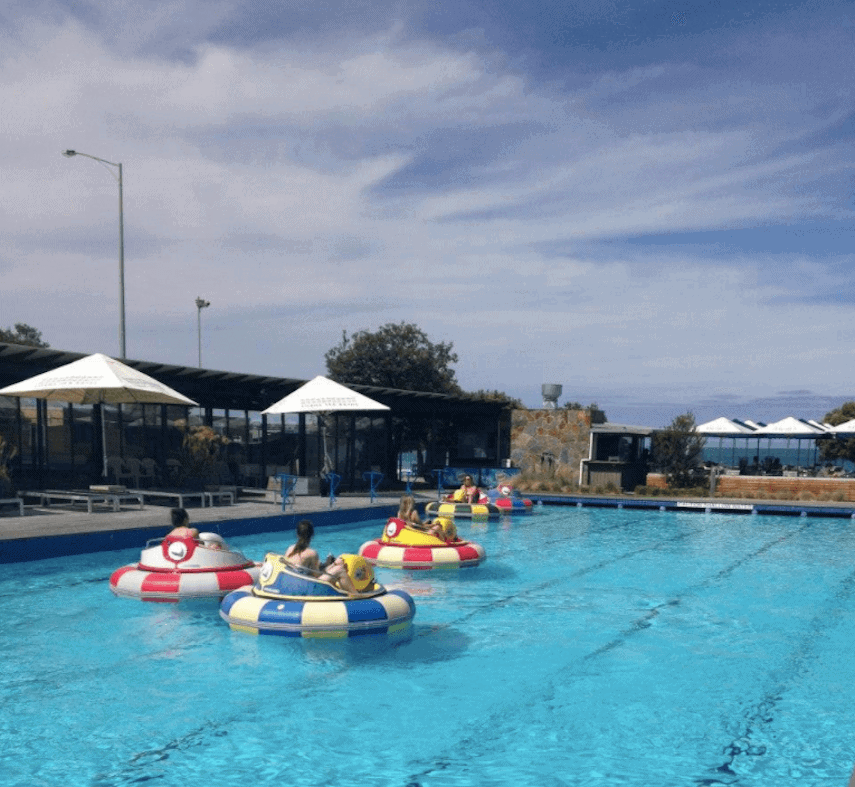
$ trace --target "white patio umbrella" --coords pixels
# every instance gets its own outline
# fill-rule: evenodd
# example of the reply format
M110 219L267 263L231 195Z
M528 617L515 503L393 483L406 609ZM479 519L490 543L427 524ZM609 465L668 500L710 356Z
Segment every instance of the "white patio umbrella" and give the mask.
M769 437L770 441L774 438L786 438L788 448L790 439L797 439L797 467L800 463L800 445L802 439L814 439L818 436L827 433L822 427L811 424L804 420L790 416L764 426L755 431L755 435Z
M327 413L346 411L354 412L358 411L389 410L389 407L369 398L323 376L317 376L263 411L263 414L314 413L322 417ZM327 451L325 428L322 421L322 438L324 453L324 473L329 472L331 468Z
M855 433L855 419L852 419L841 424L827 428L827 431L834 434L850 434Z
M197 407L197 403L155 379L121 362L102 354L97 353L0 389L0 395L33 398L79 404L171 404ZM102 433L103 475L107 477L107 449L104 418L102 413Z
M721 458L722 443L724 437L729 437L734 438L733 443L733 452L735 455L735 440L736 436L754 434L754 429L740 422L724 417L720 417L695 427L696 433L719 437L719 458ZM736 458L732 454L732 464Z

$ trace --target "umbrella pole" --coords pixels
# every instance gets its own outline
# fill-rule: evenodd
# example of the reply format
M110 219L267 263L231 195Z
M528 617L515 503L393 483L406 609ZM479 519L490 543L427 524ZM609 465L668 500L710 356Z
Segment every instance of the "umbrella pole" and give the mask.
M105 408L102 403L100 406L101 432L102 448L103 476L106 481L108 478L108 466L107 451L106 428L106 417Z

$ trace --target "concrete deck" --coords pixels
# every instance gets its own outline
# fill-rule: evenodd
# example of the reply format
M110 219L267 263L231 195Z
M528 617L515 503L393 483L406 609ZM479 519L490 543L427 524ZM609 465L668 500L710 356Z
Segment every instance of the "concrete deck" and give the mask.
M27 505L23 517L10 508L0 511L0 563L17 562L91 552L142 547L148 539L164 535L170 525L170 506L148 504L142 509L128 508L115 512L104 508L90 513L56 505L49 506ZM335 506L331 508L327 497L299 495L283 514L281 502L274 502L272 493L242 498L233 505L188 509L192 524L200 529L220 532L225 538L293 529L300 518L308 517L318 526L387 518L397 510L401 492L377 495L373 503L367 495L342 495L337 497ZM532 499L548 505L606 507L668 511L855 518L855 506L851 503L800 501L762 501L754 499L692 498L575 495L529 494ZM436 499L436 492L413 493L420 506Z
M145 508L127 508L116 512L106 509L96 509L91 513L57 505L26 505L24 516L18 516L13 509L0 510L0 563L15 562L67 555L143 546L148 539L164 535L170 526L170 506L146 504ZM317 525L385 518L397 511L400 493L375 496L373 503L367 495L340 495L331 509L328 497L300 496L283 513L281 501L274 502L272 493L243 498L231 505L187 509L193 526L199 529L219 532L226 538L242 535L293 529L300 518L308 517ZM435 499L435 493L431 496L416 496L420 503Z
M14 509L0 510L0 540L54 536L145 528L166 529L170 523L170 506L147 503L144 508L124 508L117 512L103 508L89 513L56 504L46 507L26 504L24 517L18 516ZM192 525L204 530L205 523L217 523L235 520L267 518L281 518L283 514L281 502L273 503L272 492L267 495L241 499L235 504L201 508L187 508ZM328 498L316 496L297 497L293 507L287 507L285 517L300 516L336 511L372 508L383 509L398 505L401 494L377 496L373 504L367 495L343 495L337 497L334 509L330 508ZM435 495L424 497L423 502L435 499Z

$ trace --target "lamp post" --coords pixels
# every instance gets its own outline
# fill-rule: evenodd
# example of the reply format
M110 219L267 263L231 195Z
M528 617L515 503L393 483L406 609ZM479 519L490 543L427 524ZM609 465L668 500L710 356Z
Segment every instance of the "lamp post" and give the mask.
M122 164L112 162L84 153L73 150L64 150L63 155L67 157L82 156L89 158L106 166L117 168L118 175L108 169L118 182L119 202L119 322L120 356L123 360L126 356L125 306L124 261L123 199Z
M208 302L200 297L196 297L195 303L197 308L197 325L198 347L198 365L200 369L202 365L201 358L201 310L212 305Z

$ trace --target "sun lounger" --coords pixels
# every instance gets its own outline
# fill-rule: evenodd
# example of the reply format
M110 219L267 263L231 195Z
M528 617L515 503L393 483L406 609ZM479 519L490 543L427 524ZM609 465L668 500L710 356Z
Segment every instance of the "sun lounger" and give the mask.
M144 500L158 501L157 500L177 501L177 507L185 508L185 500L198 500L201 508L207 505L213 505L211 493L203 491L177 491L147 490L137 489L131 491L138 495Z
M22 516L24 515L24 502L22 498L18 497L14 498L10 498L0 499L0 506L7 505L16 505L19 509L19 515Z
M144 504L142 496L133 491L117 492L102 492L79 490L68 491L64 490L37 490L33 491L22 491L18 493L21 498L32 497L38 498L41 506L48 507L55 501L72 505L86 503L88 513L93 513L95 505L108 505L114 512L118 512L123 503L136 502L142 510Z

